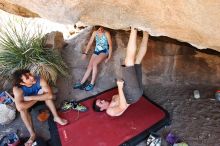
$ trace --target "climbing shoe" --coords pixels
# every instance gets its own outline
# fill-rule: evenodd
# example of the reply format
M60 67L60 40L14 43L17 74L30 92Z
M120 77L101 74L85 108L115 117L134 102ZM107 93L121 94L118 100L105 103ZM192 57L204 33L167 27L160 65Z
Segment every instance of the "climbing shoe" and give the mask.
M73 85L73 89L77 89L84 90L84 89L87 85L88 84L87 81L83 83L78 82Z
M85 88L86 91L90 91L93 90L94 86L94 84L90 84L92 83L88 84Z
M78 111L82 112L86 112L88 110L87 107L81 104L76 102L77 101L72 101L73 107L72 105L72 109Z

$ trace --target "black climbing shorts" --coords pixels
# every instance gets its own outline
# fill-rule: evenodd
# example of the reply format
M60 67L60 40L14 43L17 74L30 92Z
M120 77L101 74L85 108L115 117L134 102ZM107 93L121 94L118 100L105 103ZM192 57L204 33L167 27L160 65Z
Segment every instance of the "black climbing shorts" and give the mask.
M130 67L122 66L121 65L122 73L122 78L124 81L124 85L123 89L126 100L127 103L130 104L137 102L143 94L142 76L141 64L136 64L133 66L128 66Z

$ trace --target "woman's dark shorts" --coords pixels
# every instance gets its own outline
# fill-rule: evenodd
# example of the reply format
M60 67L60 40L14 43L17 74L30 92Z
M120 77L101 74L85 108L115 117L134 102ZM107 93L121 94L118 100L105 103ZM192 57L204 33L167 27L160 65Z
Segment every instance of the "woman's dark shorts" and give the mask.
M94 51L93 54L100 55L98 54L103 53L107 55L109 54L107 53L109 53L107 49L103 49L105 50L98 51Z
M124 85L123 89L126 100L128 104L131 104L137 102L143 94L142 76L142 73L141 64L135 64L134 66L124 67L126 66L121 66L122 72L122 77L124 81Z

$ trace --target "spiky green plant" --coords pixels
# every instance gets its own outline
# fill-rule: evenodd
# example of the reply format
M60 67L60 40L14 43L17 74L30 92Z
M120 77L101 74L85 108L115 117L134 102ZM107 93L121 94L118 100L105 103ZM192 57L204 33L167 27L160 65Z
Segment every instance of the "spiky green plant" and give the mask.
M13 20L9 20L9 22L1 26L0 33L0 75L5 78L8 79L13 72L18 69L29 69L36 74L42 76L50 82L55 83L57 78L57 74L67 75L67 67L65 63L62 59L60 55L55 51L53 49L43 48L43 32L40 26L32 25L31 27L30 23L23 21L25 20L17 21Z

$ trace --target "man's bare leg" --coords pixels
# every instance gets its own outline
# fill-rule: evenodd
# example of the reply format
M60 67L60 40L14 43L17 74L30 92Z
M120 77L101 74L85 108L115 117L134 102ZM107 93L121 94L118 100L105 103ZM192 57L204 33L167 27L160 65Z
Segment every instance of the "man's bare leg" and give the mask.
M33 143L36 137L36 134L34 130L31 116L29 112L27 111L29 110L23 110L19 112L21 113L20 114L23 121L27 129L30 134L30 138L28 140L25 144L25 146L31 146Z
M143 32L143 36L142 41L140 47L140 48L136 57L135 64L141 64L142 61L147 51L147 47L149 35L148 32L144 31Z
M69 122L67 120L63 119L60 117L59 116L56 109L54 104L52 100L46 100L45 102L47 106L48 106L54 117L54 121L60 124L61 125L65 125Z
M129 39L127 48L126 52L125 65L126 66L134 66L136 53L137 47L136 41L137 35L137 30L133 28L131 28L130 36Z

